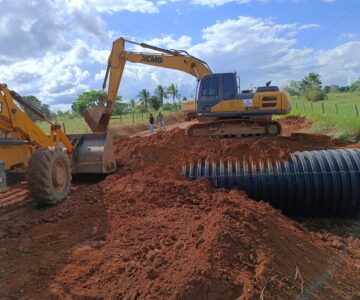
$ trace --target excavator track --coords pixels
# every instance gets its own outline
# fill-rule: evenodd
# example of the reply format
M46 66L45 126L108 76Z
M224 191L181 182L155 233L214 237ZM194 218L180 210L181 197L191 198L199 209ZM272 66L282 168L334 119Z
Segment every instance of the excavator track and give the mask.
M187 134L190 136L199 137L233 137L256 136L262 136L267 135L272 136L276 136L280 134L282 129L280 123L273 121L250 119L221 119L217 120L211 121L191 125L187 130Z

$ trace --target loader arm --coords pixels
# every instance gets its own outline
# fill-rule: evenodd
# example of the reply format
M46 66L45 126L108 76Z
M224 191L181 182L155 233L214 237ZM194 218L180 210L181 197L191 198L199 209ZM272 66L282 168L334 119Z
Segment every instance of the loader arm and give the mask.
M143 43L138 43L119 38L113 42L112 50L108 60L108 64L102 88L105 90L107 82L109 81L107 98L102 97L99 107L91 109L86 109L84 115L86 121L93 132L102 132L106 131L113 110L113 106L117 97L119 88L124 70L126 61L181 71L189 74L200 80L206 75L213 74L207 63L189 54L185 51L164 49ZM135 44L141 47L160 52L161 53L153 53L131 52L125 50L125 42Z
M61 126L53 123L45 118L39 110L26 102L26 100L15 92L9 90L5 84L0 84L0 131L6 135L6 139L2 139L1 142L4 143L10 140L16 140L31 145L36 148L54 146L58 146L60 142L63 143L68 153L73 152L73 147L70 142L61 129ZM50 136L47 136L37 124L23 111L16 105L15 101L16 101L29 109L42 119L46 121L51 125L50 130Z

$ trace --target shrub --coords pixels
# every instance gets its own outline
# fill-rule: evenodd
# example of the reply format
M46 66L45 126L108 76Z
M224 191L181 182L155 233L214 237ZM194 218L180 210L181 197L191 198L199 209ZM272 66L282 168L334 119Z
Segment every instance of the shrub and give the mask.
M316 88L312 88L314 89L310 89L305 92L305 96L308 100L313 102L322 100L326 99L326 94L324 90Z

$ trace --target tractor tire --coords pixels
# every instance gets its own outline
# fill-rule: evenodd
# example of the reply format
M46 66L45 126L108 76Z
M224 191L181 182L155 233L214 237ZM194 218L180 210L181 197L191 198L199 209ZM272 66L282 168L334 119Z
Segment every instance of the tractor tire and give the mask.
M65 153L59 149L41 148L33 153L29 163L28 172L28 182L30 194L39 205L53 205L65 199L69 193L71 185L71 171L69 159Z

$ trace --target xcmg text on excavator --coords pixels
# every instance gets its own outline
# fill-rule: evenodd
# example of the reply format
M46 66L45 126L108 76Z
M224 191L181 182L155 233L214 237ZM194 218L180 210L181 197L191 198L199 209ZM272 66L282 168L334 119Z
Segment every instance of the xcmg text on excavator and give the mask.
M86 121L93 132L102 132L106 131L113 109L126 61L182 71L192 75L198 79L198 93L196 101L196 116L199 122L189 126L187 131L190 136L230 136L259 135L277 135L282 131L279 123L272 120L272 115L287 114L290 110L290 102L289 95L285 92L280 91L278 87L267 84L267 86L257 88L256 92L240 91L239 77L234 73L213 73L207 63L191 55L183 50L168 50L146 44L129 41L123 38L119 38L113 42L113 46L109 57L107 69L102 88L106 88L107 81L109 81L108 94L101 97L99 106L95 108L90 108L85 111L84 116ZM159 52L155 53L132 52L124 50L126 42Z
M107 174L116 171L116 165L111 134L107 133L65 135L60 126L53 123L39 110L14 91L10 91L5 84L0 84L0 191L6 188L6 176L12 173L26 172L30 194L34 200L41 204L54 204L66 198L70 190L72 174ZM48 122L50 126L50 135L45 134L42 130L22 109L28 109L40 119ZM22 110L14 101L21 105Z

